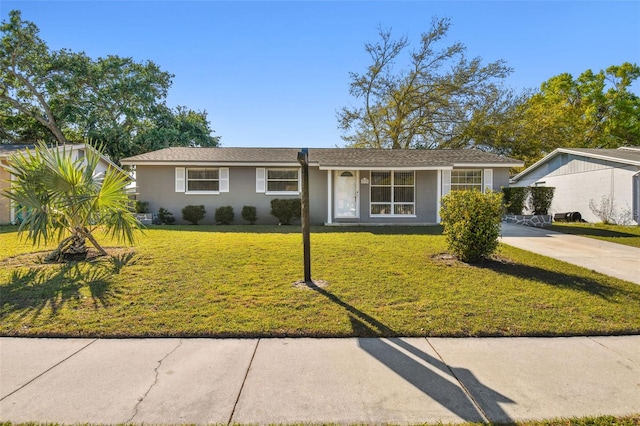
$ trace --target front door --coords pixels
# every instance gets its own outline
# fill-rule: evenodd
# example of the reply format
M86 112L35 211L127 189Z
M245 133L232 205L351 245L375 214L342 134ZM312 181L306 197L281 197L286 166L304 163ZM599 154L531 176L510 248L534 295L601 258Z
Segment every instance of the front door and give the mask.
M358 182L357 171L334 171L335 184L334 201L335 218L359 218L359 194L357 186Z

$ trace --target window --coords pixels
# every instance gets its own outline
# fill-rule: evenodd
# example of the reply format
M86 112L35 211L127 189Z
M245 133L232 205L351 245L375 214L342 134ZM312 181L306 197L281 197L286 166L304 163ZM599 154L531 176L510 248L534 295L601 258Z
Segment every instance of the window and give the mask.
M475 190L482 191L482 170L478 169L473 170L451 170L451 190Z
M372 171L370 188L371 192L370 203L370 209L371 215L415 215L414 184L414 171Z
M187 179L186 192L219 192L219 170L216 168L187 168Z
M190 194L216 194L229 192L229 168L224 167L218 168L204 168L206 167L195 168L175 167L175 192Z
M266 192L299 192L299 173L298 169L266 169Z

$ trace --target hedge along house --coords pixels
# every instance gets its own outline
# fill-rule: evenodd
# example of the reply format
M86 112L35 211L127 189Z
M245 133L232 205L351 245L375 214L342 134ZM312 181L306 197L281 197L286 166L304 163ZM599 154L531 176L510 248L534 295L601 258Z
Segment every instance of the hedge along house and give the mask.
M604 201L607 205L613 220L629 224L640 224L640 147L623 147L618 149L560 148L555 150L511 179L511 187L542 186L555 187L555 192L549 214L579 212L586 222L601 222L602 218L598 217L591 209L591 204L600 209Z
M0 224L14 224L19 222L20 218L16 208L8 197L2 193L11 187L11 182L14 178L7 169L11 156L16 154L25 153L27 149L34 150L35 145L0 144ZM88 144L68 144L66 145L56 145L51 148L63 149L70 153L71 158L74 161L83 159L87 150L96 150ZM114 168L124 173L124 171L104 155L101 155L99 163L96 169L96 173L103 173L110 168Z
M497 190L509 184L509 168L524 166L520 161L477 150L398 150L331 148L313 148L309 150L310 218L312 224L439 224L440 198L451 190L460 189ZM272 199L299 198L301 189L301 168L297 160L298 148L184 148L173 147L122 159L121 164L135 167L137 199L148 202L151 210L155 214L160 207L167 209L181 222L181 209L187 205L204 205L207 213L202 223L212 223L215 209L222 206L232 206L236 215L235 223L242 222L238 215L243 206L255 206L258 214L258 223L275 224L278 220L270 214Z

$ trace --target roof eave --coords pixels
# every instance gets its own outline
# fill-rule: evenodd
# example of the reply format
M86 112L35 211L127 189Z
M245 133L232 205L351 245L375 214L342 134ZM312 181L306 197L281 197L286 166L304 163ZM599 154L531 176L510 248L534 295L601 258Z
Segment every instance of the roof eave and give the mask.
M395 166L365 166L343 165L320 165L319 170L327 171L334 170L356 170L360 171L367 170L396 170L400 171L407 170L405 171L422 170L449 170L453 168L450 166L401 166L403 167Z
M183 160L166 161L150 160L121 160L121 164L125 165L164 166L198 166L221 167L298 167L301 165L297 162L240 162L218 161L206 161L201 160L197 161ZM310 163L310 166L314 166L314 163Z
M516 182L522 178L536 169L550 159L554 157L563 151L559 147L544 157L521 172L517 174L510 179L510 183Z
M521 167L524 166L524 162L516 162L508 163L454 163L452 167L472 167L495 168Z
M574 150L567 148L557 148L549 154L538 161L510 179L510 182L516 182L556 156L561 153L571 154L591 158L598 159L632 165L640 166L640 161L628 160L618 158L609 156Z

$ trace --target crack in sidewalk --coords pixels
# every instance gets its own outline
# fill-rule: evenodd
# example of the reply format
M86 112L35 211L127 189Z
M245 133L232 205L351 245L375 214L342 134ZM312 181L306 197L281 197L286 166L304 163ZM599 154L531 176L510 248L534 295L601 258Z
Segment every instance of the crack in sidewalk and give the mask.
M158 384L159 378L159 370L165 360L177 350L183 343L183 339L179 339L178 344L161 359L157 361L157 365L154 369L155 377L153 383L149 387L142 397L138 398L138 401L135 406L133 415L129 419L124 421L124 423L131 423L138 414L139 407L149 394L154 387Z
M624 359L632 363L632 364L636 364L638 363L634 360L619 352L614 349L595 339L594 337L600 337L598 336L586 336L589 340L597 344L605 349L614 353Z
M258 339L255 346L244 377L239 391L227 424L227 425L231 425L238 404L243 390L253 363L258 347L262 339Z
M446 367L448 369L449 373L458 383L461 388L473 405L474 405L478 412L483 418L485 423L490 423L488 415L477 400L473 396L469 390L462 381L455 373L449 364L445 361L443 357L437 350L428 338L425 338L428 344L436 354L440 360Z

